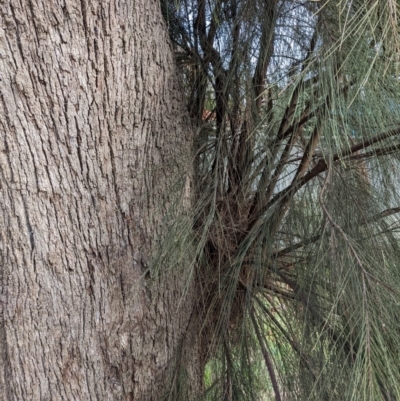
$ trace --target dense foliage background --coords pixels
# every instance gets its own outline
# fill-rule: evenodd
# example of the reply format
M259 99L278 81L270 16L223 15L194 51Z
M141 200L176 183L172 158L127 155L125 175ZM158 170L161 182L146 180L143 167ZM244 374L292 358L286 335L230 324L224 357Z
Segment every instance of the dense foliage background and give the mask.
M188 277L195 277L201 289L198 313L203 317L202 335L205 373L205 400L400 400L400 309L399 184L400 116L399 55L399 3L395 0L162 0L161 4L182 78L189 113L196 128L196 144L194 161L197 204L191 216L174 221L171 242L166 240L157 262L178 260L183 252L194 255L187 267ZM184 382L184 372L179 369L179 360L166 397L177 401Z

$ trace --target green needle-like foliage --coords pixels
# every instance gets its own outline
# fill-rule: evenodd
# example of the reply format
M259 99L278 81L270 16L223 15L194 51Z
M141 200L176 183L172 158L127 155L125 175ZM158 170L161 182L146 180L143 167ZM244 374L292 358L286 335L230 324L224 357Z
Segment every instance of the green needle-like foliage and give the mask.
M400 42L398 21L400 9L398 0L160 0L182 77L188 110L196 131L194 163L194 204L192 212L167 223L169 236L162 244L155 265L175 262L192 255L185 268L189 284L195 282L200 295L197 314L200 320L205 381L203 400L400 400L400 188ZM181 399L174 390L183 374L173 376L169 399Z

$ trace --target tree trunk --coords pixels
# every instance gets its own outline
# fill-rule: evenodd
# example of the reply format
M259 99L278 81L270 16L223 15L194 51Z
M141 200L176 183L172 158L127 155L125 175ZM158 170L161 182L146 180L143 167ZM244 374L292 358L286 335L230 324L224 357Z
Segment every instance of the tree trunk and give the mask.
M194 304L195 291L187 291L186 280L178 271L164 269L155 281L143 280L156 241L161 234L161 224L177 195L177 187L183 188L181 202L185 208L190 207L190 173L183 177L190 164L191 136L184 110L171 50L157 0L77 0L31 1L5 0L0 8L0 241L0 399L4 401L19 400L160 400L166 388L166 378L171 376L169 368L180 352L188 363L186 373L193 391L201 387L198 346L194 336L186 335Z

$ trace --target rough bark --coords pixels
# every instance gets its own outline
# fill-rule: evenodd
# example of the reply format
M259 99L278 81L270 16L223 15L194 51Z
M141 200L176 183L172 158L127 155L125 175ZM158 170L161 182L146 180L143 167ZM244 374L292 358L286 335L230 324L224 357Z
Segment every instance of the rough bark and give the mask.
M182 349L189 366L188 374L193 387L198 387L197 343L183 342L193 307L193 300L189 295L181 302L186 283L177 271L166 269L154 283L143 279L156 243L161 233L161 223L176 196L176 188L186 187L183 202L189 205L190 174L183 178L182 171L187 171L191 141L167 36L157 0L118 1L114 0L7 0L0 7L0 195L0 400L160 400L171 362Z

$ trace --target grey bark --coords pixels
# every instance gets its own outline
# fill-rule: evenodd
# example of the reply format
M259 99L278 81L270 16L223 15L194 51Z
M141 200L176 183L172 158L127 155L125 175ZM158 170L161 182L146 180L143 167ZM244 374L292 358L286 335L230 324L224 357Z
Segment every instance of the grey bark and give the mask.
M190 207L190 172L184 177L190 159L191 137L183 106L172 54L157 0L53 0L10 0L2 2L0 9L0 348L0 400L157 400L161 398L169 367L181 348L190 367L188 374L193 387L199 386L197 344L191 335L185 337L195 301L179 272L165 269L154 283L143 278L160 235L162 222L176 196L176 187L185 189L180 199L184 207Z

